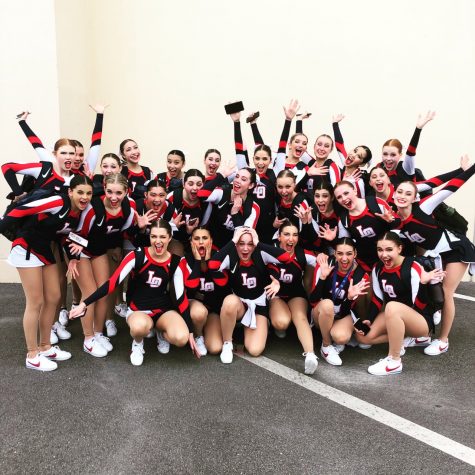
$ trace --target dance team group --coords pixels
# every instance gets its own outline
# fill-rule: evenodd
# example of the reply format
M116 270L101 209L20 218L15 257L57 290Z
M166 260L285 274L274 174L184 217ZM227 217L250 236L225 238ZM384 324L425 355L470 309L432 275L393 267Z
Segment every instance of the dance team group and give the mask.
M464 155L455 168L430 179L421 179L415 166L415 155L422 129L435 115L430 112L420 117L406 151L398 139L387 140L373 167L372 153L367 146L345 147L340 127L343 115L333 117L333 136L319 135L310 151L302 123L311 114L297 114L300 105L294 99L284 109L285 121L276 152L263 140L257 125L258 112L248 117L255 143L251 157L242 141L240 113L232 113L236 159L235 167L224 166L218 149L206 150L203 170L186 168L185 154L172 149L158 174L143 163L138 142L127 138L119 145L120 155L108 153L99 158L105 106L93 106L96 118L88 155L79 141L62 137L49 152L27 123L28 111L19 115L19 125L40 159L33 163L4 163L1 169L11 189L11 203L0 222L0 231L13 241L7 263L17 268L26 298L23 325L27 349L26 368L49 372L72 354L57 347L58 340L72 337L66 328L69 319L80 317L84 336L83 351L95 357L105 357L113 348L110 338L117 334L113 313L126 318L132 340L130 362L138 367L144 361L144 338L156 335L158 352L168 354L171 345L182 347L189 344L196 357L217 353L224 364L233 362L233 333L238 322L244 327L244 347L252 357L263 353L270 328L282 339L292 322L303 350L305 374L315 374L318 362L314 346L313 326L322 333L321 357L330 365L340 366L345 344L366 348L376 344L388 344L388 356L367 368L373 375L390 375L402 372L402 357L409 346L425 346L424 354L434 356L447 352L455 314L454 293L468 266L475 268L475 247L462 233L441 227L433 212L474 174L475 168ZM431 296L436 285L443 288L444 299L437 308ZM66 306L68 276L72 283L73 305L69 313ZM339 164L328 157L336 148ZM296 118L296 132L291 136L291 123ZM439 323L439 337L432 339ZM126 302L120 301L126 288Z

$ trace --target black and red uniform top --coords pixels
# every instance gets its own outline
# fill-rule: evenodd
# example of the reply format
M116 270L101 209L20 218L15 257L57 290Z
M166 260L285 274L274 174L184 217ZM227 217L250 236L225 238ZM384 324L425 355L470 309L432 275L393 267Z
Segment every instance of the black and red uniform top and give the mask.
M172 257L163 262L158 262L150 256L149 248L133 250L126 255L110 279L84 300L87 306L113 292L126 277L131 274L127 296L127 303L131 310L148 312L152 317L176 308L182 316L191 332L193 328L189 310L189 304L184 285L184 278L186 271L186 262L182 257L174 273L170 275ZM174 295L176 307L173 303L169 288L170 282L173 282Z
M135 200L139 199L144 198L146 190L146 186L148 182L152 179L152 173L151 169L145 166L141 165L141 171L137 173L132 171L125 165L121 169L122 176L123 175L127 178L129 186L128 187L128 192L129 196Z

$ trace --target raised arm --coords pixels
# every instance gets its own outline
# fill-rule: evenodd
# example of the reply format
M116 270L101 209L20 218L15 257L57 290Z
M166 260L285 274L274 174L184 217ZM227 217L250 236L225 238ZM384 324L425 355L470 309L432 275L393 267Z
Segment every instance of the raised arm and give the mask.
M344 143L343 137L339 126L339 122L343 120L345 116L342 114L338 114L333 117L332 122L332 126L334 135L335 147L337 151L340 162L342 169L345 165L345 160L347 156L347 152L345 148Z
M416 151L420 137L421 132L425 125L432 120L435 116L435 111L428 111L425 116L419 115L415 130L412 137L408 147L407 148L406 155L402 165L405 172L409 175L415 175L415 159Z
M102 136L103 123L104 111L107 106L99 105L89 105L96 113L96 118L92 134L91 144L86 160L87 165L90 171L94 173L100 153L100 149Z
M21 115L19 122L20 127L22 130L38 156L40 161L54 161L54 157L50 151L46 150L42 142L38 136L34 133L27 123L26 120L30 112L26 112Z

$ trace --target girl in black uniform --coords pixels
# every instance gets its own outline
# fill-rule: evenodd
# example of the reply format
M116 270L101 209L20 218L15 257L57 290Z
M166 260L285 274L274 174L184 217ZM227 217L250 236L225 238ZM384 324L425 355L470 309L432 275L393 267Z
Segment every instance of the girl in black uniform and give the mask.
M224 299L231 291L228 285L228 275L220 271L209 269L208 264L213 252L213 243L210 231L203 227L198 227L193 230L191 238L191 252L185 256L187 266L185 277L185 283L187 295L190 302L190 313L194 328L195 341L202 357L209 351L212 354L217 354L221 351L223 344L219 314Z
M402 257L402 242L395 232L387 232L377 242L377 251L380 262L373 268L372 275L373 296L368 316L363 322L369 332L364 336L364 330L357 330L357 341L366 344L379 344L389 342L388 356L368 368L368 372L373 375L384 376L401 373L403 365L400 357L404 352L403 341L405 335L415 337L428 334L433 327L431 315L424 312L427 302L426 288L424 284L433 279L442 279L445 273L439 268L427 273L412 257Z
M105 177L115 174L120 173L122 166L120 158L116 154L112 153L107 153L101 158L100 165L100 171L101 173L93 175L94 196L104 196L104 181Z
M401 161L402 155L402 143L397 139L389 139L383 144L382 153L382 162L377 165L382 167L387 172L392 184L396 186L403 181L415 181L415 160L416 150L423 127L435 117L435 112L430 111L423 117L419 115L415 130L407 149L405 158Z
M391 209L386 202L377 198L370 196L364 199L358 198L356 190L354 186L351 182L344 180L335 186L335 197L337 201L343 209L340 218L338 237L351 237L355 240L356 248L358 253L357 260L366 272L371 272L372 267L378 260L375 246L378 236L389 230L391 226L395 226L395 218ZM325 235L329 238L334 238L336 234L329 231Z
M285 219L287 219L296 225L300 230L301 226L300 220L296 214L299 209L304 211L310 208L306 196L303 192L296 192L296 178L292 171L287 169L281 171L277 176L277 182L276 184L278 196L276 200L276 217L273 224L274 228L278 229L283 223Z
M298 246L299 237L298 228L287 219L279 229L279 247L285 251L292 257L288 263L268 264L269 272L280 282L280 289L275 298L270 300L269 309L270 320L278 337L284 338L289 325L292 321L295 326L299 340L303 347L305 359L305 374L314 374L318 365L318 361L314 352L313 335L307 317L308 298L303 285L303 273L307 265L315 268L316 258L314 254Z
M209 189L209 182L205 183L204 187L198 191L198 196L206 203L211 203L213 208L208 222L205 218L201 224L207 225L210 229L214 237L215 244L220 248L229 242L232 238L234 229L241 226L256 228L260 214L260 209L257 203L254 202L252 195L252 190L256 184L256 174L254 170L249 168L243 168L236 172L233 183L232 188L227 188L229 187Z
M268 330L268 312L267 299L276 295L280 287L278 280L269 274L266 264L290 261L290 256L284 250L264 244L260 244L256 231L251 228L241 227L235 230L233 239L216 254L212 258L209 263L209 268L213 270L229 270L229 280L231 288L234 293L225 298L222 306L220 315L223 344L220 358L223 363L228 364L233 361L233 350L232 335L237 321L240 320L244 326L244 345L251 356L258 356L264 351Z
M59 269L56 263L58 259L57 249L52 247L51 242L56 240L58 235L64 236L65 252L71 257L76 252L80 252L80 247L66 243L66 239L71 231L75 231L81 218L81 214L86 208L92 197L92 182L86 177L77 176L73 178L67 195L54 195L24 204L13 209L0 220L0 232L4 231L12 222L25 219L17 233L17 237L13 242L7 262L18 270L25 295L26 303L23 324L27 348L26 367L42 371L50 371L57 368L55 361L70 359L71 354L50 345L50 332L60 300ZM38 328L40 337L38 342Z
M183 187L183 181L184 177L183 168L185 165L185 157L184 153L180 150L171 150L168 154L166 164L167 170L166 172L158 173L154 179L161 181L165 184L167 192Z
M201 171L194 169L190 169L185 173L184 182L184 187L175 190L168 194L167 198L173 205L176 211L177 216L175 220L177 231L174 236L181 246L173 248L175 253L181 255L190 250L190 237L193 229L202 224L207 206L199 199L199 192L204 186L205 178Z
M426 355L438 355L448 350L448 338L455 315L454 293L469 265L471 273L475 273L475 248L466 236L442 228L432 216L434 209L455 192L475 173L475 165L473 165L450 180L442 189L417 203L417 186L411 182L403 182L397 187L394 198L401 221L399 228L402 238L416 244L427 252L424 254L436 258L440 255L446 274L443 282L444 296L444 305L442 311L442 321L439 339L434 340L424 351Z
M128 195L134 199L143 198L146 190L146 185L153 175L151 169L145 166L139 164L141 153L137 143L131 139L126 139L120 143L119 147L121 155L126 164L122 167L121 172L128 180Z
M88 208L80 224L79 233L88 240L88 246L84 249L80 260L69 262L70 271L77 281L83 295L89 295L105 282L115 270L122 259L122 247L123 233L133 225L135 203L127 198L127 181L123 175L119 174L105 176L105 196L96 198ZM103 335L103 331L107 316L111 315L114 302L112 298L108 299L99 299L95 305L88 308L85 318L81 319L84 336L83 351L96 357L103 357L114 348L108 338Z
M323 252L329 255L333 255L333 241L328 241L321 237L327 229L337 229L339 220L338 216L334 209L334 193L333 186L325 181L316 184L314 192L314 207L308 208L298 207L296 213L302 224L302 227L300 235L303 247L308 250L316 252Z
M270 167L272 160L272 151L268 145L258 144L254 150L253 161L257 177L256 185L253 189L253 198L260 208L260 215L256 230L262 242L271 244L274 232L273 227L275 216L276 182L276 178L275 171ZM240 113L230 114L234 124L234 134L236 158L237 167L239 170L249 166L249 159L247 151L243 143L240 120ZM278 150L277 155L283 155L280 159L282 163L285 159L285 153L286 149L285 142L283 147Z
M91 145L86 160L84 160L84 148L78 140L70 140L75 148L75 157L72 161L70 171L74 174L85 174L88 176L93 173L99 156L102 136L103 121L104 113L106 106L98 104L99 105L90 105L91 109L96 113L96 118L92 134ZM45 149L40 139L31 129L26 122L29 112L24 112L21 116L19 122L20 127L38 155L40 161L55 161L49 151Z
M113 292L130 272L132 276L128 289L127 302L129 307L127 322L133 339L130 360L134 366L140 366L143 362L144 347L143 338L154 328L163 335L167 342L180 347L185 346L188 342L196 355L200 356L193 337L192 323L190 317L188 300L184 288L184 280L186 264L185 260L168 252L168 244L171 239L171 227L167 222L160 220L151 225L150 241L151 245L143 250L139 249L130 252L125 257L110 279L82 302L78 307L71 311L70 318L75 318L86 312L87 306ZM171 281L175 292L176 308L173 306L171 293L168 288Z
M178 231L175 222L177 215L174 206L166 199L167 195L165 182L154 179L147 184L147 190L143 199L136 200L136 219L138 222L137 231L133 237L133 243L134 247L146 247L150 246L150 242L149 238L150 232L150 225L155 221L159 219L163 219L169 223L173 232Z
M338 366L342 364L340 354L350 340L354 330L354 323L357 319L356 301L360 295L365 295L370 284L368 274L356 263L356 249L353 239L346 237L338 240L335 245L335 255L330 261L327 255L321 253L317 258L318 264L315 269L312 290L310 296L310 301L313 307L312 314L313 321L319 328L322 335L322 345L320 351L323 358L330 364Z

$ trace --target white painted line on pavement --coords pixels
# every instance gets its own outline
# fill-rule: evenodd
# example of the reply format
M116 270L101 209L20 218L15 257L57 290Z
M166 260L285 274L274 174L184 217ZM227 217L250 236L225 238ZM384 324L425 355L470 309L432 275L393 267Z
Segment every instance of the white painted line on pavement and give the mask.
M454 297L462 299L471 301L475 301L475 297L468 296L460 294L454 293Z
M265 357L251 357L247 355L238 356L253 364L269 371L283 378L309 390L323 397L405 434L475 467L475 450L392 413L379 407L327 385Z

